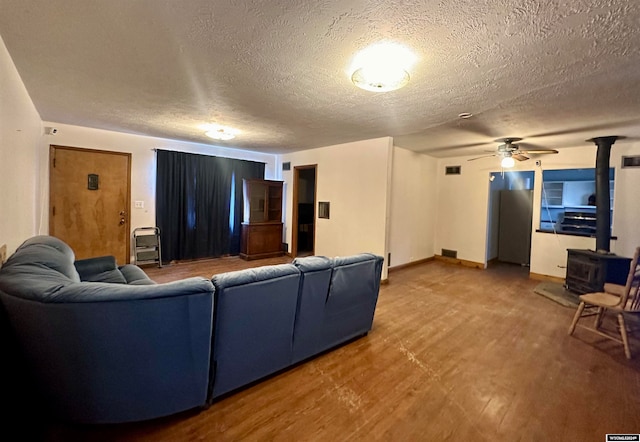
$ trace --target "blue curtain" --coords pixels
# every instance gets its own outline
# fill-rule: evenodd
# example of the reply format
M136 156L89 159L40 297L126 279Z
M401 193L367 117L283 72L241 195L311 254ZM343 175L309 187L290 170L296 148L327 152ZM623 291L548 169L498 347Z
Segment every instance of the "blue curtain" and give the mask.
M242 219L242 179L264 179L264 163L163 150L157 150L156 198L156 222L160 230L163 261L180 260L236 255L240 252L240 226Z

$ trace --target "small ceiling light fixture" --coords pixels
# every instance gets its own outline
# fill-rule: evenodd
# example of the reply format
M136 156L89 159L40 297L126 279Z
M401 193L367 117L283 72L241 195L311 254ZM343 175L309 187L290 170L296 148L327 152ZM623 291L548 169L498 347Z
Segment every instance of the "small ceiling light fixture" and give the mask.
M467 112L463 112L457 115L461 119L468 119L472 117L474 115L471 113Z
M226 141L235 138L240 131L236 129L230 127L214 124L201 126L206 131L205 135L213 139Z
M352 82L357 86L368 91L385 92L398 89L406 85L410 79L409 71L416 60L416 56L406 47L397 43L384 41L369 46L356 54L351 65L350 73Z
M515 163L514 159L512 158L511 154L507 154L509 155L505 155L501 162L501 167L504 168L510 168L514 167Z

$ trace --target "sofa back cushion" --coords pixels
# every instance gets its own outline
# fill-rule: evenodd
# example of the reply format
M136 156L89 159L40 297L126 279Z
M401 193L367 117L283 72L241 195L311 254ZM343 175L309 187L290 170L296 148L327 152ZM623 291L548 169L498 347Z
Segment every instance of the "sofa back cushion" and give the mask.
M325 345L331 347L360 335L366 334L371 328L378 297L383 258L369 253L365 253L346 257L334 258L329 292L325 308Z
M294 265L283 264L220 274L211 278L215 289L214 342L213 348L214 372L212 399L284 368L291 363L293 331L300 274Z
M299 291L297 310L294 332L293 357L292 363L296 363L319 353L327 348L324 342L324 311L329 293L332 271L332 259L320 256L314 256L294 259L293 263L301 272L301 283Z
M44 235L39 235L26 240L14 253L16 263L27 264L35 264L53 269L74 282L80 282L80 277L74 265L75 255L72 249L64 242L56 237Z
M368 305L376 302L380 284L380 278L381 262L382 258L368 253L364 253L347 257L337 257L333 259L333 269L329 295L327 301L327 310L331 313L338 313L344 309L349 309L361 304Z
M70 247L62 241L54 237L48 236L36 236L24 242L0 269L0 289L11 295L36 300L45 300L54 295L63 287L81 281L74 265L75 256Z

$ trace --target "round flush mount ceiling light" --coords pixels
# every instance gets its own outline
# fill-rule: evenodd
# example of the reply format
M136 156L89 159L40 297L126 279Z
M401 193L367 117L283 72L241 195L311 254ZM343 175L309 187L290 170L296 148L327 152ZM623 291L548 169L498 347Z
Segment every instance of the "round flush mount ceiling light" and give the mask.
M406 85L410 79L409 72L416 60L416 56L406 47L397 43L384 41L367 47L355 55L350 70L352 83L365 90L377 92L385 92L398 89Z
M207 125L203 126L205 131L205 135L211 138L224 141L233 139L240 131L236 129L225 126L219 125Z
M501 167L504 168L510 168L514 167L515 163L514 159L510 156L506 156L502 159L501 163Z
M468 119L472 117L474 115L471 113L467 112L463 112L457 115L461 119Z

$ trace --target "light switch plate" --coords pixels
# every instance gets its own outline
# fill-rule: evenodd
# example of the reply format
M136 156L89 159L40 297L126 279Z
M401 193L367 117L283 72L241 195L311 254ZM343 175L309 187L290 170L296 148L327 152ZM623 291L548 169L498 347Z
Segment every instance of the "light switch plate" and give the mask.
M139 208L140 209L144 208L144 201L135 201L134 206L135 208Z

